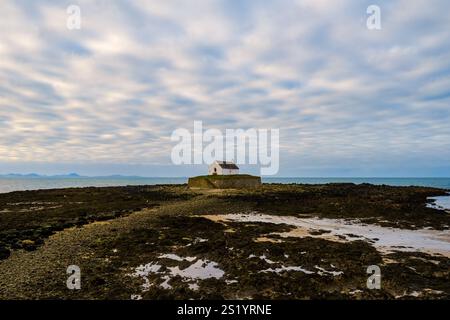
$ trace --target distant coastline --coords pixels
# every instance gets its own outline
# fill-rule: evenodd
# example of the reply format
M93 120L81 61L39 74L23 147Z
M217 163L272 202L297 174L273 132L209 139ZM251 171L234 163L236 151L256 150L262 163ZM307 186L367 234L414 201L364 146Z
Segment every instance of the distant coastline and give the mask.
M85 176L74 173L55 175L46 175L34 173L23 174L17 173L9 173L7 174L0 174L0 178L146 178L148 177L134 176L117 175L97 176Z

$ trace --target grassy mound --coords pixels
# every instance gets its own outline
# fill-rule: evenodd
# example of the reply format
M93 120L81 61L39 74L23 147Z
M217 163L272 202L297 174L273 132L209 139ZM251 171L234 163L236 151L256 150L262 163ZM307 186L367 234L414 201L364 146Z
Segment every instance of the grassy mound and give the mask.
M216 175L200 176L189 178L188 186L192 188L201 188L224 189L232 189L255 188L261 186L261 178L256 176L249 175L243 174L238 175Z

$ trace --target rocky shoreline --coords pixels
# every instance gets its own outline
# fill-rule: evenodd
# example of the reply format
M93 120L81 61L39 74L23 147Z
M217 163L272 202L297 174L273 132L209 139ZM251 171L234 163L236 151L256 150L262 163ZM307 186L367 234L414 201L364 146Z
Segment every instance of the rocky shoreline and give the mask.
M0 195L0 299L258 299L449 299L450 293L450 239L450 213L426 205L429 197L446 196L447 190L422 187L401 187L347 184L299 185L264 184L260 188L245 190L190 190L187 185L84 188L16 192ZM69 290L66 286L68 265L78 265L82 273L82 290ZM367 266L380 266L382 278L381 290L367 289ZM411 246L417 234L423 237L414 244L426 243L428 251ZM394 234L401 236L389 242L381 241ZM371 233L360 233L364 225ZM387 251L382 248L387 244L391 246Z

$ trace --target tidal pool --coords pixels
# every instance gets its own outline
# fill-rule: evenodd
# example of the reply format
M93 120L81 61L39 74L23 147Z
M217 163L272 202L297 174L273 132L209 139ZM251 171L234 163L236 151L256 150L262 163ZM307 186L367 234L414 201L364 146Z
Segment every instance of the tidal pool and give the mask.
M364 224L357 220L306 218L300 218L292 216L278 216L255 213L243 214L211 215L202 216L217 222L257 222L262 223L285 224L295 228L287 232L272 233L265 236L270 242L270 236L287 237L312 237L321 238L332 241L345 242L360 240L369 242L381 252L406 251L415 251L424 252L432 254L441 254L450 257L450 230L443 230L445 231L425 229L413 230L385 227L369 224Z
M166 267L165 271L161 271L163 264L160 262L151 262L147 264L136 267L131 276L136 277L141 277L144 281L142 287L144 291L148 290L154 283L148 278L152 274L156 274L160 276L160 278L164 280L159 286L165 289L173 289L169 282L173 277L178 276L182 277L184 281L189 283L189 289L196 291L199 287L197 281L212 278L220 279L224 276L225 272L219 268L217 262L202 259L198 259L195 257L181 257L175 254L164 254L159 256L159 258L172 260L182 262L180 261L196 262L181 270L179 266L171 267Z
M450 211L450 194L447 196L443 196L429 197L428 200L434 200L434 202L430 203L427 204L428 207L436 209Z

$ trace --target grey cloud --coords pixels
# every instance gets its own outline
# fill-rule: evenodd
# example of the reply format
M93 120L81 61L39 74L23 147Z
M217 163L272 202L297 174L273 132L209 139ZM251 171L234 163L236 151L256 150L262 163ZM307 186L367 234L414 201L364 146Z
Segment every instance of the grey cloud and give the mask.
M449 87L450 81L450 22L446 15L450 5L447 1L381 1L383 30L370 32L365 26L367 2L343 1L335 4L325 1L198 1L195 6L187 1L80 1L82 12L82 30L70 31L65 28L66 3L51 1L4 1L2 12L6 17L0 24L0 131L0 161L36 161L58 162L147 163L170 164L170 132L181 127L191 128L194 120L202 120L205 126L220 128L281 128L283 171L289 174L301 173L301 167L316 172L361 167L378 169L391 163L412 163L410 168L435 166L444 174L450 174L450 129Z

